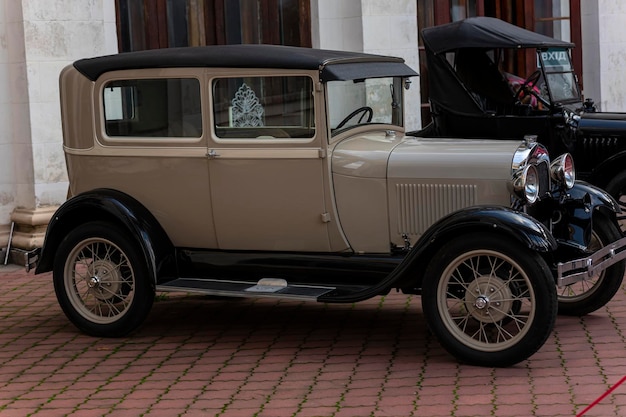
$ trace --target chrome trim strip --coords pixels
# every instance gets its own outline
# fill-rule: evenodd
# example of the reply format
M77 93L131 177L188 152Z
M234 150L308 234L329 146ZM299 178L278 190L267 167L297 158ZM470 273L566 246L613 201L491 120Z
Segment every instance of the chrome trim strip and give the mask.
M215 159L300 159L318 159L323 158L321 148L264 148L229 148L216 146L209 149L220 155Z

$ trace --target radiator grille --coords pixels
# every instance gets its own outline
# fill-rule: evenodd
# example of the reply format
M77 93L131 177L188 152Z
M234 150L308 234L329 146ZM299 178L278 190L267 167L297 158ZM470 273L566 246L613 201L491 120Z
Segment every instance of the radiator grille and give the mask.
M539 182L539 197L540 199L550 193L551 187L550 169L548 163L545 161L541 161L536 164Z
M459 209L475 205L477 189L474 185L408 184L397 184L396 189L398 201L398 233L416 234L420 235L435 222L444 216Z

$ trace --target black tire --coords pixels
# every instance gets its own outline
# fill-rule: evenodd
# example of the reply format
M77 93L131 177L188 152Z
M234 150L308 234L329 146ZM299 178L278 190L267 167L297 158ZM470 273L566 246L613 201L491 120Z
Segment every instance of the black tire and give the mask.
M78 329L92 336L105 337L121 337L136 329L144 320L151 308L155 295L154 289L150 282L147 271L146 261L128 236L113 225L101 222L91 222L71 231L64 239L59 246L53 269L53 279L55 292L59 303L67 317Z
M621 261L592 277L562 288L557 288L558 306L559 314L577 316L585 315L597 310L607 304L618 291L622 283L626 266L626 261ZM594 252L622 237L622 233L615 223L603 215L597 214L593 219L592 239L588 248L590 253Z
M622 234L626 234L626 170L619 173L606 185L605 190L606 191L617 200L622 210L622 213L618 214L617 218Z
M514 242L492 235L458 237L440 249L429 264L423 281L422 302L425 318L431 330L438 338L443 347L460 361L475 365L500 367L513 365L530 357L543 345L553 329L557 311L556 291L552 274L545 261L539 254Z

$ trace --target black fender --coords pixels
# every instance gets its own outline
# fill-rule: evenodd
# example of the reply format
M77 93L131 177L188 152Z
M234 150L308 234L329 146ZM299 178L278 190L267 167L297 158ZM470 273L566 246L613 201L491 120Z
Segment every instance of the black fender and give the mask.
M621 172L626 170L625 168L626 164L626 151L621 150L603 161L593 168L588 178L584 178L589 182L603 188L607 186L612 179Z
M113 223L124 229L142 250L153 285L163 277L170 277L175 275L175 251L172 243L154 216L140 203L128 195L119 191L108 189L98 189L76 195L62 204L52 217L47 229L44 242L36 269L35 274L52 271L57 248L69 231L89 221L105 221Z
M571 190L554 192L552 198L553 203L551 216L553 221L552 232L560 246L566 246L576 251L575 257L586 250L591 238L594 217L601 213L613 221L617 228L616 214L621 212L619 205L612 196L605 191L591 184L577 180Z
M385 292L392 288L415 287L420 287L424 271L429 261L439 248L452 239L464 236L470 238L473 233L498 233L505 239L516 241L531 250L545 254L553 252L557 249L557 242L546 227L539 221L528 215L503 206L474 206L457 211L444 217L431 226L417 241L399 265L383 280L377 285L357 294L352 294L348 297L320 297L319 301L330 302L355 302L364 300Z

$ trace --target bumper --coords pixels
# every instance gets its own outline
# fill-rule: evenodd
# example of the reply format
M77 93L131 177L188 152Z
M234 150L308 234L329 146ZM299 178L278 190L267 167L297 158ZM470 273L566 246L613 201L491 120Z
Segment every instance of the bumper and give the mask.
M39 260L39 256L41 251L41 248L36 248L36 249L29 251L25 251L24 254L24 264L26 272L28 272L32 269L35 268Z
M608 245L587 257L565 262L559 262L557 266L557 278L556 282L559 287L567 286L580 281L591 278L592 276L601 272L614 264L626 259L626 237L624 237Z

